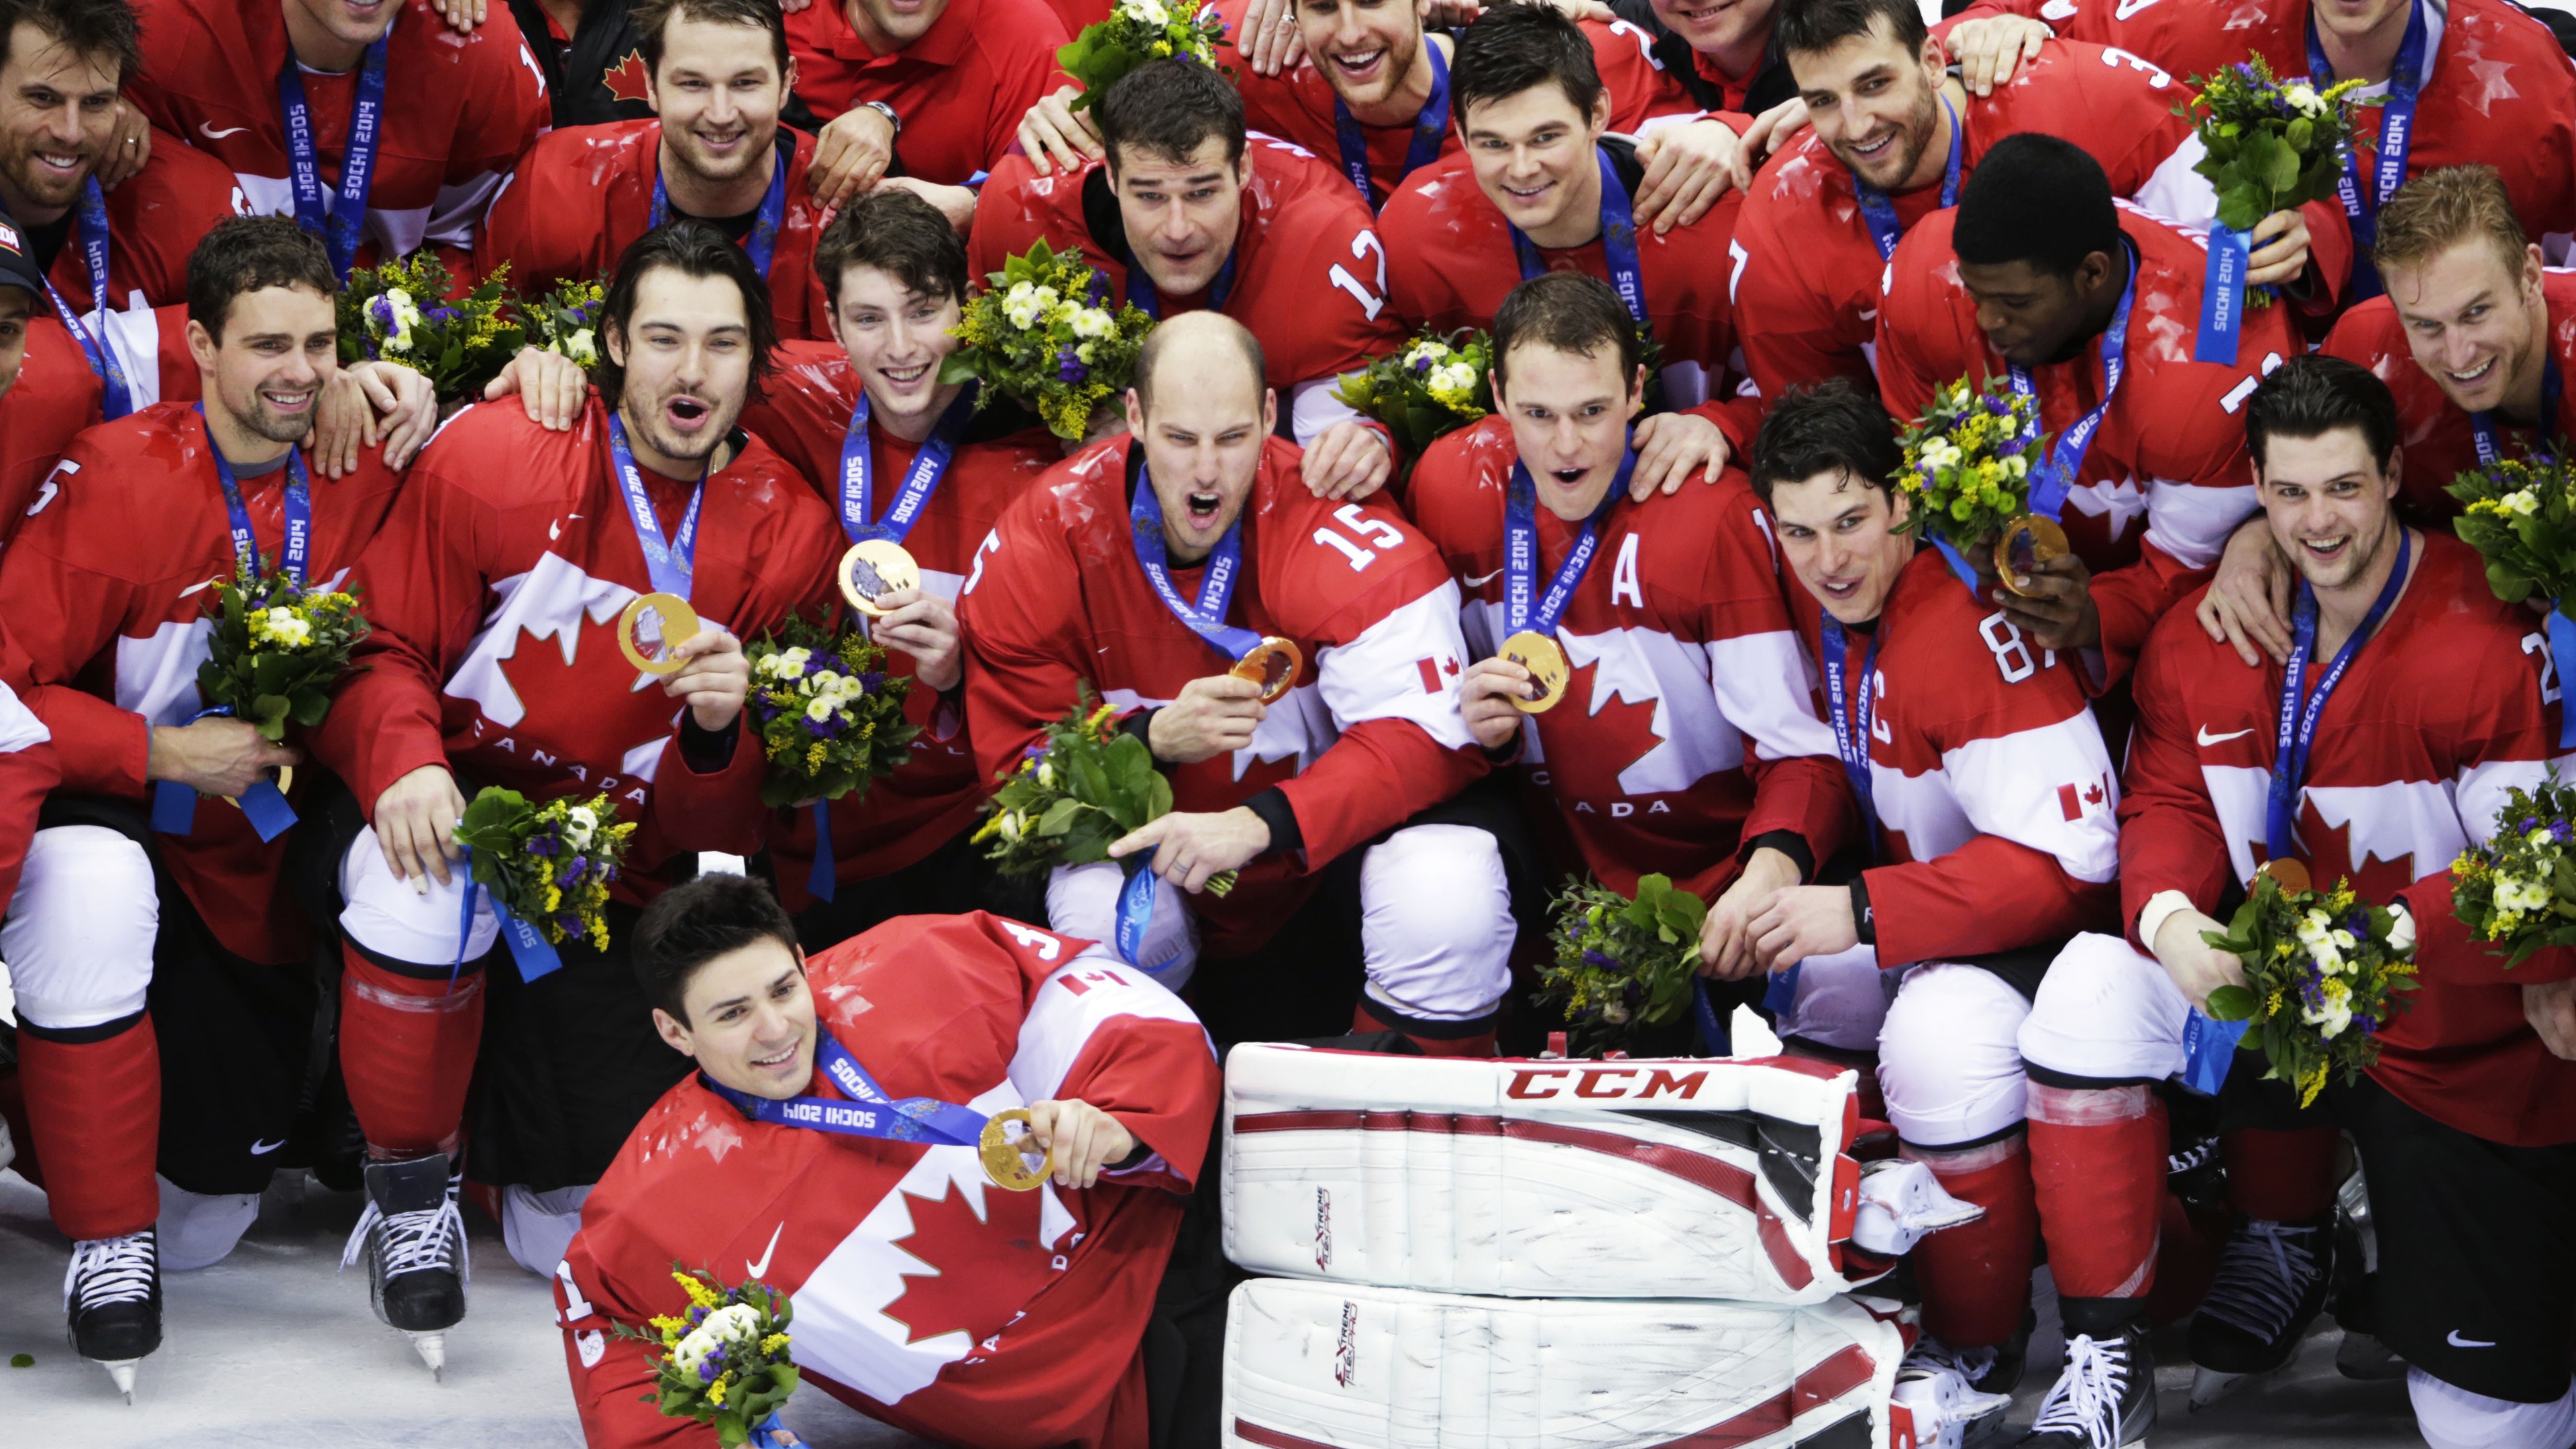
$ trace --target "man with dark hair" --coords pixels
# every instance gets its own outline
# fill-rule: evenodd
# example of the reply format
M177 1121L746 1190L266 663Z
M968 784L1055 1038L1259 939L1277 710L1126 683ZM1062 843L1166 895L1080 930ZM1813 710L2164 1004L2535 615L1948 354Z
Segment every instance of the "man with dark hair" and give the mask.
M505 1186L499 1214L516 1260L542 1274L559 1257L583 1193L678 1066L651 1038L623 956L636 911L708 850L747 854L757 847L764 748L740 719L749 674L740 642L827 598L834 541L827 512L778 456L736 427L776 344L763 281L741 249L704 222L680 221L649 231L626 251L602 308L597 392L570 432L546 431L511 407L470 409L441 431L353 576L374 628L313 749L349 786L370 822L343 851L341 1064L368 1147L369 1208L350 1246L369 1260L379 1314L429 1347L463 1315L462 1224L452 1200L465 1098L480 1035L491 1037L473 1140L477 1181ZM637 828L608 913L608 947L566 939L557 971L487 970L500 927L489 900L473 899L452 832L466 805L460 780L544 799L601 796ZM649 593L663 629L660 660L632 604ZM659 667L640 674L626 648Z
M1958 199L1960 185L1996 143L2015 132L2040 131L2073 141L2101 163L2113 191L2170 220L2206 226L2216 214L2216 193L2192 168L2205 152L2177 107L2189 89L2137 57L2091 45L2045 41L2013 84L1980 96L1950 72L1954 58L1926 30L1914 0L1807 0L1784 11L1778 31L1783 52L1798 77L1813 129L1762 175L1746 200L1737 233L1740 265L1732 283L1748 370L1767 397L1792 384L1840 374L1866 385L1873 376L1871 349L1885 268L1906 228ZM2248 284L2290 283L2310 273L2309 238L2316 236L2322 260L2299 302L2327 315L2349 262L2350 245L2339 207L2320 201L2307 210L2279 212L2258 224Z
M1444 556L1465 597L1464 633L1475 662L1461 680L1461 714L1490 758L1523 766L1529 782L1552 801L1590 874L1622 892L1653 871L1713 903L1699 942L1706 970L1732 979L1752 972L1748 904L1810 879L1848 836L1853 803L1810 694L1811 667L1780 595L1768 522L1737 469L1714 485L1632 503L1620 475L1635 466L1627 438L1645 386L1633 322L1605 282L1553 272L1515 287L1495 319L1493 384L1497 415L1439 441L1416 467L1408 489L1409 510ZM1539 671L1512 657L1514 647L1532 649Z
M1414 174L1384 210L1393 311L1407 321L1441 330L1489 326L1504 297L1524 279L1555 269L1594 275L1612 284L1661 359L1660 398L1692 412L1653 416L1639 428L1640 460L1631 481L1638 493L1675 487L1690 472L1722 465L1730 444L1719 425L1728 366L1736 347L1732 308L1726 295L1727 249L1742 196L1732 193L1694 223L1651 234L1635 227L1630 204L1644 179L1634 149L1625 139L1605 139L1610 104L1588 44L1574 22L1546 4L1507 4L1492 9L1460 33L1452 80L1452 112L1466 150ZM1754 416L1748 405L1732 420L1738 444L1750 437Z
M2113 767L2079 681L2057 656L1960 588L1941 557L1903 529L1911 506L1888 482L1901 464L1890 419L1874 399L1839 379L1779 399L1755 441L1751 486L1770 508L1787 569L1821 606L1818 646L1831 731L1865 818L1874 864L1845 885L1793 885L1758 904L1747 931L1757 966L1775 974L1776 1029L1791 1052L1862 1066L1876 1056L1876 1080L1907 1157L1925 1162L1949 1194L1984 1209L1982 1220L1930 1235L1912 1250L1925 1330L1901 1378L1927 1381L1920 1400L1976 1420L1998 1420L2022 1371L2034 1244L2030 1155L2022 1134L2024 1078L2013 1035L2052 953L2072 933L2105 923L2116 899Z
M1071 35L1046 0L814 0L788 21L788 36L798 63L797 96L823 121L821 157L826 168L852 168L847 192L817 198L825 206L837 206L887 173L908 178L938 193L944 213L957 203L971 210L974 195L961 189L998 165L1014 143L1023 116L1059 81L1056 53Z
M541 139L520 159L476 231L477 264L487 275L508 264L513 285L530 290L598 277L646 230L677 218L703 219L747 250L767 282L777 327L788 338L824 338L826 305L813 256L827 211L808 192L816 141L778 122L796 75L776 0L639 0L633 11L644 44L645 86L657 119L560 130Z
M976 410L976 385L940 381L968 291L965 244L929 202L891 189L864 196L833 218L816 252L834 343L785 343L766 399L746 411L745 424L793 464L840 518L848 543L882 537L900 544L921 568L921 587L883 595L884 617L860 622L913 682L905 713L922 730L903 769L838 802L774 811L768 835L781 897L796 911L804 945L817 951L897 914L957 911L998 904L988 863L967 841L986 790L963 725L963 657L953 605L983 543L1009 505L1061 457L1053 439L1008 405Z
M475 225L514 162L548 123L542 76L508 16L496 14L469 36L452 34L426 0L136 0L143 31L143 63L126 81L125 94L155 127L209 152L234 172L248 213L290 215L325 241L340 272L435 245L461 266Z
M1054 869L1047 884L1049 918L1063 931L1118 942L1122 956L1177 990L1197 967L1200 923L1211 931L1198 995L1271 991L1305 1009L1314 1031L1335 1031L1350 989L1321 951L1255 975L1235 959L1261 948L1302 908L1357 914L1366 981L1353 1018L1361 1030L1398 1029L1435 1054L1489 1055L1515 935L1502 840L1466 800L1442 807L1487 770L1458 713L1459 593L1432 547L1388 506L1317 498L1293 482L1296 449L1272 436L1278 404L1257 373L1260 345L1231 319L1190 313L1151 333L1127 401L1130 435L1077 452L1022 496L985 544L962 598L970 730L984 776L1011 769L1090 684L1171 777L1176 809L1112 845L1110 862ZM1219 1039L1279 1034L1284 1018L1219 1020ZM1118 861L1132 855L1151 866L1127 886ZM1239 871L1231 890L1201 894L1213 875Z
M56 1224L76 1242L66 1304L77 1351L107 1364L130 1394L133 1362L159 1345L161 1268L202 1266L224 1256L247 1225L295 1122L314 1001L294 984L311 952L310 925L280 885L292 799L319 798L268 775L301 759L299 748L266 740L250 721L211 714L195 683L208 649L205 582L240 567L326 587L342 577L391 508L398 476L372 453L346 479L315 489L305 448L337 357L336 277L320 242L279 218L231 218L207 233L190 264L188 337L202 381L203 404L162 403L81 434L0 566L0 608L9 622L0 671L57 739L63 775L0 936L16 995L21 1082ZM156 1147L174 1193L155 1192ZM200 798L249 799L248 811Z
M2263 373L2301 351L2284 307L2247 309L2232 364L2195 360L2207 261L2201 236L2115 201L2100 164L2069 140L2023 132L1997 142L1962 189L1958 209L1924 218L1896 248L1877 325L1877 364L1887 408L1901 420L1922 416L1940 391L2000 376L2035 398L2050 450L2032 470L2032 510L2059 518L2074 549L2008 581L1995 577L1989 549L1963 548L1977 588L2040 648L2081 653L2089 687L2104 689L2123 679L2156 619L2201 581L2253 504L2243 466L2243 432L2234 416Z
M1149 1433L1147 1323L1219 1110L1219 1076L1204 1033L1185 1005L1104 948L987 915L907 916L808 959L787 916L760 884L714 874L674 888L645 911L633 934L636 972L658 1036L697 1067L653 1105L598 1186L555 1275L566 1360L588 1444L605 1449L668 1443L672 1424L652 1407L657 1354L613 1329L689 1309L669 1270L676 1259L769 1283L795 1299L795 1360L805 1382L914 1436L954 1444L1144 1445ZM1177 1386L1156 1378L1152 1420L1166 1423ZM1012 1116L1024 1118L1019 1153L976 1148L1009 1140Z
M983 189L969 246L973 275L993 273L1036 241L1080 252L1120 297L1162 318L1200 307L1236 319L1262 339L1268 388L1278 393L1303 456L1302 477L1319 496L1363 498L1392 475L1392 443L1381 426L1363 419L1334 393L1339 379L1401 343L1404 335L1386 301L1387 257L1369 210L1334 169L1298 147L1267 139L1248 147L1242 99L1219 75L1182 56L1141 65L1107 90L1094 110L1106 141L1104 161L1045 177L1023 155L1005 159Z
M2477 554L2448 535L2411 529L2397 516L2397 416L2386 386L2353 362L2312 356L2285 363L2245 401L2249 449L2268 531L2301 575L2289 663L2246 669L2181 611L2157 628L2136 671L2137 716L2120 815L2121 936L2081 935L2056 960L2019 1037L2032 1077L2029 1109L2039 1208L2071 1346L2068 1367L2039 1417L2041 1445L2133 1444L2153 1420L2153 1377L2141 1307L2152 1280L2167 1140L2153 1086L2186 1071L2186 1021L2218 986L2245 982L2241 961L2207 944L2267 863L2294 864L2322 890L2347 879L2360 900L2409 912L2420 982L2404 1012L2374 1026L2380 1057L2358 1084L2331 1083L2310 1112L2238 1057L2224 1088L2229 1195L2241 1221L2190 1336L2196 1406L2292 1356L2334 1277L2334 1161L2339 1127L2354 1134L2368 1178L2379 1258L2370 1307L2380 1337L2407 1360L2420 1429L2432 1445L2561 1444L2576 1432L2568 1368L2576 1260L2562 1234L2530 1230L2576 1211L2576 960L2553 948L2508 969L2454 919L2448 865L2491 832L2509 788L2537 786L2552 754L2542 634L2532 616L2493 597Z

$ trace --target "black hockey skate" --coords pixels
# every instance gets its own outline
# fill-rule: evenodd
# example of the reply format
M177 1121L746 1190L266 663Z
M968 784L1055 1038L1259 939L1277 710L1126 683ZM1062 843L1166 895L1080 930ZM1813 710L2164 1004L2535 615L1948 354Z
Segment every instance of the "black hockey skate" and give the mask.
M2156 1418L2153 1356L2146 1327L2134 1324L2119 1334L2101 1338L2078 1332L2069 1334L2061 1375L2043 1399L2029 1431L2020 1442L2024 1449L2111 1449L2143 1443Z
M445 1330L462 1321L471 1271L458 1199L446 1154L435 1153L401 1162L369 1162L363 1170L368 1203L344 1250L343 1269L364 1257L369 1271L371 1301L379 1320L406 1333L433 1376L443 1376Z
M128 1404L132 1402L136 1362L159 1348L162 1336L162 1300L156 1230L147 1227L140 1232L107 1239L76 1242L64 1285L68 1334L76 1353L105 1367Z
M2253 1377L2277 1372L2294 1357L2303 1335L2325 1304L2336 1258L2332 1212L2302 1223L2242 1220L2223 1253L2214 1282L2189 1329L2189 1350L2196 1367L2189 1405L2195 1411L2220 1400Z

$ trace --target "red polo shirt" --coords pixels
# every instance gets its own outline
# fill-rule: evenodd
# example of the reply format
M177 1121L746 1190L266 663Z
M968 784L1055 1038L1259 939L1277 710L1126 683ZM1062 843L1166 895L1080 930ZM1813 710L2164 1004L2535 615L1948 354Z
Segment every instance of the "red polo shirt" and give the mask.
M988 171L1014 141L1025 112L1065 80L1057 68L1055 51L1070 39L1047 0L953 0L926 34L900 51L881 56L853 29L840 0L820 0L786 20L790 46L798 70L797 93L825 121L868 101L892 105L902 122L896 150L905 175L940 184L962 184L977 172Z

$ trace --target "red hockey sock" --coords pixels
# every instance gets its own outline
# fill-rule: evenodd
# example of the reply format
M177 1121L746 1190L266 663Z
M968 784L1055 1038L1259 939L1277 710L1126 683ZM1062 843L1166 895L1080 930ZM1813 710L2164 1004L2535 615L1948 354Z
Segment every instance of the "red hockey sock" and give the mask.
M154 1174L160 1121L161 1087L157 1039L149 1015L139 1015L131 1026L96 1041L62 1042L23 1029L18 1035L19 1070L31 1133L48 1167L48 1208L57 1227L73 1240L95 1240L138 1232L153 1225L160 1211Z
M2227 1170L2229 1205L2252 1219L2295 1223L2316 1218L2333 1206L2335 1186L2333 1169L2340 1132L2332 1125L2286 1131L2242 1129L2221 1134L2220 1144Z
M2030 1156L2022 1137L1960 1152L1930 1152L1908 1145L1903 1155L1927 1164L1950 1195L1985 1208L1985 1216L1976 1222L1932 1233L1919 1241L1912 1254L1923 1302L1924 1331L1953 1348L2001 1346L2020 1328L2028 1305L2036 1238Z
M455 1150L483 1016L483 978L479 972L432 978L407 976L370 961L351 946L344 946L340 1058L347 1089L372 1156L383 1158Z
M2198 1308L2213 1280L2231 1226L2225 1213L2196 1215L2168 1191L2164 1199L2156 1268L2147 1306L2150 1324L2168 1324L2186 1317Z
M2153 1284L2165 1188L2168 1129L2164 1109L2146 1086L2070 1090L2034 1081L2028 1087L2029 1146L2037 1203L2058 1293L2073 1298L2130 1298L2145 1295Z
M1373 1014L1364 998L1354 1009L1352 1030L1355 1034L1396 1031L1415 1044L1425 1056L1436 1057L1482 1059L1493 1058L1496 1050L1496 1031L1491 1026L1473 1035L1462 1037L1434 1037L1422 1035L1383 1021Z

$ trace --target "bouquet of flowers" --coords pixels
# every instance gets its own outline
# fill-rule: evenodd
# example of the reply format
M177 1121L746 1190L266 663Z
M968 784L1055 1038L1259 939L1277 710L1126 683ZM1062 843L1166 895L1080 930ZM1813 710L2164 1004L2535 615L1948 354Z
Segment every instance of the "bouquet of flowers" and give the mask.
M657 1356L656 1392L645 1397L666 1417L691 1419L714 1428L724 1449L737 1449L745 1444L796 1443L774 1417L800 1384L799 1371L790 1358L792 1306L788 1295L764 1283L750 1282L729 1290L707 1271L686 1272L675 1262L673 1275L691 1299L687 1314L654 1316L643 1330L615 1325L616 1336L646 1344Z
M2510 789L2488 844L2469 848L2452 864L2454 913L2477 940L2498 944L2510 970L2542 948L2576 944L2576 859L2571 859L2571 842L2576 842L2576 789L2558 783L2554 769L2537 790Z
M1083 93L1070 103L1073 111L1088 109L1117 80L1148 61L1183 54L1231 75L1230 68L1216 66L1215 49L1226 40L1226 31L1213 3L1195 12L1161 0L1119 0L1107 19L1085 26L1070 43L1056 51L1061 70L1081 86Z
M2488 582L2497 597L2511 603L2535 596L2564 601L2576 586L2576 483L2561 453L2541 453L2527 458L2505 459L2457 476L2446 490L2465 506L2455 525L2459 537L2476 549L2486 561Z
M1937 394L1929 410L1902 435L1904 469L1893 482L1912 507L1904 530L1936 534L1961 547L2000 535L2007 525L2027 511L2031 473L2044 461L2045 436L2041 433L2035 400L2016 394L2002 379L1990 378L1976 390L1964 379Z
M1025 255L1008 258L1003 272L988 275L988 288L970 300L954 333L965 343L942 363L942 384L978 379L1034 408L1055 436L1073 441L1082 438L1094 408L1119 396L1129 386L1137 353L1154 320L1139 307L1111 303L1107 281L1075 251L1055 252L1041 239ZM990 390L978 394L979 408L990 397Z
M791 612L777 634L756 639L747 652L754 682L750 702L771 768L761 790L764 804L774 807L799 801L836 798L868 788L875 778L892 773L908 756L909 745L920 731L903 713L913 680L887 674L884 650L855 629L835 635Z
M309 728L324 720L338 682L347 671L354 646L371 632L353 594L301 585L283 571L263 576L242 568L233 580L217 583L208 603L212 621L208 659L198 668L198 691L208 706L226 708L272 742L282 741L289 722Z
M1641 875L1634 899L1596 883L1570 882L1552 903L1554 961L1540 965L1537 1004L1561 1009L1585 1047L1619 1041L1636 1027L1674 1021L1687 1009L1699 960L1699 935L1707 906L1694 894L1674 887L1667 875Z
M2265 1076L2290 1083L2301 1093L2301 1106L2311 1103L2334 1073L2349 1083L2378 1058L2372 1036L2403 1004L2397 993L2413 988L2412 937L2395 938L2393 912L2358 902L2347 879L2330 892L2285 889L2268 873L2260 875L2225 933L2203 933L2208 944L2240 957L2248 984L2219 986L2208 998L2208 1016L2217 1021L2250 1023L2239 1050L2260 1050L2270 1063Z
M620 821L607 794L584 801L563 797L534 806L519 792L488 786L479 792L452 833L459 843L471 848L473 881L494 893L495 904L543 935L549 944L585 937L603 951L608 943L604 909L636 825Z
M2247 233L2267 215L2335 195L2354 125L2352 94L2362 82L2350 79L2319 90L2304 80L2283 84L2259 54L2192 81L2198 93L2178 106L2175 113L2191 121L2207 152L2193 169L2212 183L2218 198L2217 224L2239 234ZM2271 296L2264 288L2247 288L2248 305L2268 305Z
M1030 875L1055 867L1105 861L1110 844L1173 809L1171 782L1156 770L1145 742L1117 728L1115 706L1099 704L1086 684L1075 707L1047 729L1046 743L1029 746L1017 768L1003 777L987 808L989 817L972 838L1005 875ZM1235 872L1224 872L1208 880L1206 888L1221 897L1233 887ZM1131 872L1143 857L1129 857Z
M522 346L523 331L511 312L505 265L462 296L449 300L451 281L448 270L433 251L424 249L406 259L353 270L338 302L339 357L343 365L372 360L398 363L428 376L441 403L478 400L485 385L505 367Z
M1390 428L1407 472L1432 441L1488 415L1494 408L1490 388L1491 344L1486 332L1463 329L1446 335L1426 330L1398 353L1372 360L1364 372L1343 378L1335 393L1340 401Z
M517 307L523 320L526 345L562 355L583 368L595 367L599 357L595 326L604 301L605 288L600 281L565 283L537 296L522 296Z

